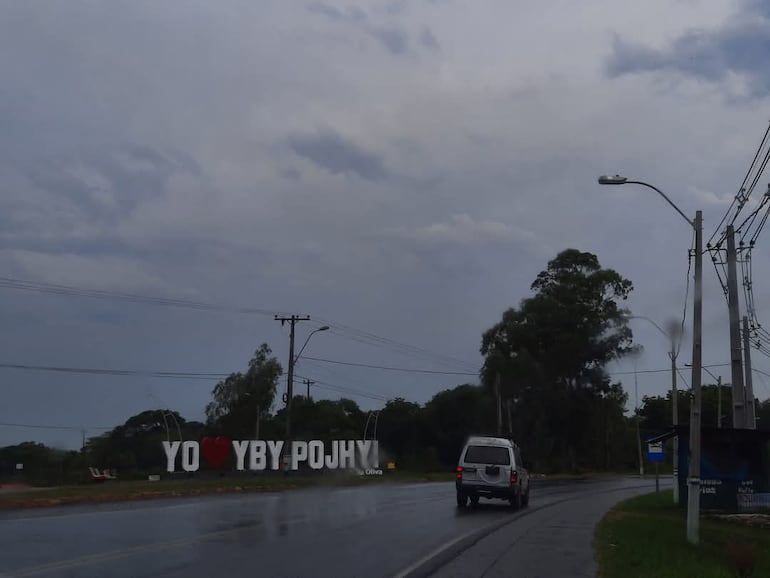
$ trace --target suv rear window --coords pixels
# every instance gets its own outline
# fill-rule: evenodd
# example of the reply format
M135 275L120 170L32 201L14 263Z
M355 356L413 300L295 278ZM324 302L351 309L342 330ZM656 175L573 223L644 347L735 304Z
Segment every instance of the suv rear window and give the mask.
M510 456L508 448L492 446L468 446L464 460L469 463L497 465L510 465Z

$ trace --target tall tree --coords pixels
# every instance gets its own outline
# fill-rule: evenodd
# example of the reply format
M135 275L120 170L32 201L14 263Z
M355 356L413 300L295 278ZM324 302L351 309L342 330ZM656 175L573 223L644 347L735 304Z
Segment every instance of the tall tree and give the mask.
M216 385L212 393L213 399L206 407L207 425L217 432L232 436L242 436L250 438L254 436L258 421L268 415L274 402L279 379L282 373L282 367L267 344L263 343L256 351L249 363L245 373L238 372L230 374L227 378Z
M534 295L521 301L519 307L507 310L498 323L483 334L481 350L486 359L482 372L483 383L490 389L498 375L501 379L502 397L513 404L514 434L528 438L536 457L549 462L547 466L568 469L597 466L598 455L595 448L604 444L591 424L612 414L615 421L625 399L619 384L612 384L605 369L606 364L634 352L632 333L627 324L628 311L621 306L632 290L632 283L614 270L602 268L596 255L568 248L558 254L537 277L530 287Z

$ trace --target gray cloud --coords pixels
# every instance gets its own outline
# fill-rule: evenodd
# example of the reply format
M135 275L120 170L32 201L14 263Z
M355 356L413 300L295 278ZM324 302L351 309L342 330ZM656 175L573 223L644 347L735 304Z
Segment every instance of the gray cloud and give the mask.
M384 166L383 159L367 151L332 130L323 130L314 135L300 136L296 135L289 138L289 146L296 154L309 160L334 174L355 174L364 179L374 181L378 181L388 178L388 173Z
M612 83L595 66L610 50L604 31L630 29L653 42L683 37L688 29L723 30L724 10L704 2L696 13L678 0L652 0L656 6L600 0L563 4L564 27L545 41L541 31L555 26L547 3L499 2L494 12L469 9L467 2L390 2L320 4L310 8L295 2L193 2L186 10L150 0L103 4L83 0L0 3L0 67L4 74L0 106L0 276L311 314L478 364L479 334L528 293L531 281L557 251L569 246L591 251L636 283L631 308L660 322L682 312L690 232L665 204L638 189L598 187L597 174L621 171L661 186L689 214L702 207L708 229L715 227L761 136L768 101L746 101L729 108L713 93L728 88L734 74L689 86L687 94L650 90L648 77L634 76ZM285 361L289 336L270 316L215 313L2 289L0 345L6 362L211 372L241 369L259 341L268 341ZM214 383L4 372L0 421L73 425L73 435L0 428L0 445L31 439L79 447L81 425L110 426L159 402L199 419ZM329 367L304 361L303 373L334 384L422 401L454 382L445 378ZM329 332L310 343L315 356L392 365L446 369L444 363ZM704 273L704 361L728 360L726 308L714 276ZM666 344L652 328L633 327L645 350L638 369L667 368ZM769 303L761 280L770 278L761 237L754 262L759 318L767 320ZM640 395L665 392L669 377L640 373ZM415 49L435 55L424 24L441 43L441 57L415 58ZM376 402L357 398L368 409ZM373 31L396 31L378 38Z
M770 69L766 64L770 54L770 20L764 15L754 12L759 7L752 4L743 8L746 9L714 30L689 30L680 35L665 49L653 49L646 46L625 41L616 35L611 56L606 65L607 74L611 78L643 72L669 72L713 82L725 81L730 73L742 76L747 80L748 96L761 97L770 95Z
M420 41L421 45L432 50L436 51L440 50L440 45L438 40L429 27L424 26L420 34Z
M321 15L338 22L347 22L355 25L362 31L376 40L392 54L397 55L402 55L409 51L409 39L407 33L403 30L395 27L381 26L371 24L367 13L358 6L353 6L344 12L333 6L319 2L314 2L307 7L313 13ZM404 9L404 5L393 4L386 6L386 11L392 14L397 14Z

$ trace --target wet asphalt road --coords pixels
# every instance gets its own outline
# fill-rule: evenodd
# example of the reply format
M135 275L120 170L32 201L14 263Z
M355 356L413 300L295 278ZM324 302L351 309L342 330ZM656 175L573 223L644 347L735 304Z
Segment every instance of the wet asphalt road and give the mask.
M0 515L0 578L43 577L186 577L243 576L360 578L426 574L434 561L456 557L466 565L454 569L460 575L479 575L469 549L462 553L482 530L500 528L489 537L526 525L545 512L562 512L563 523L610 506L608 495L652 490L651 481L625 479L533 485L530 508L515 513L502 501L483 502L479 508L460 511L455 507L454 486L450 483L301 490L281 493L183 499L12 512ZM600 507L591 506L598 499Z

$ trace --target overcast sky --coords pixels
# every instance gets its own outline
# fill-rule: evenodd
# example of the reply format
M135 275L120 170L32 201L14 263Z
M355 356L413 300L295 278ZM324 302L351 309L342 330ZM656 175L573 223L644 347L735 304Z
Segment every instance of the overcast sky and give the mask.
M669 193L688 215L702 208L708 238L737 190L770 118L770 10L760 1L711 0L555 0L539 3L508 0L401 0L362 2L258 0L37 1L0 3L0 277L265 310L265 314L199 310L0 288L0 363L215 373L241 370L259 343L268 342L285 366L289 331L271 318L274 311L310 314L314 321L298 325L298 344L319 324L332 321L334 330L314 336L304 355L347 362L472 373L480 366L480 335L529 293L529 284L559 250L570 247L592 252L635 283L630 308L661 323L682 316L691 229L673 210L646 188L598 186L597 175L616 172L653 183ZM68 374L0 369L0 423L73 427L65 431L0 426L0 446L31 439L66 447L79 446L82 426L92 435L144 409L166 406L199 420L216 380ZM396 395L420 402L473 376L392 372L301 360L296 373L319 380L313 396L337 398L342 387L367 410ZM704 364L729 361L726 304L707 256L705 260ZM666 341L650 324L636 320L632 327L645 352L635 363L638 370L667 368ZM769 238L760 238L754 260L759 319L770 305ZM667 372L638 375L639 394L664 394L671 382ZM347 327L422 348L411 351ZM679 365L690 362L691 343L685 338ZM755 367L770 371L770 362L755 352ZM760 399L770 396L766 383L754 385ZM618 375L632 394L634 376ZM616 370L634 370L630 360Z

